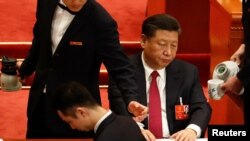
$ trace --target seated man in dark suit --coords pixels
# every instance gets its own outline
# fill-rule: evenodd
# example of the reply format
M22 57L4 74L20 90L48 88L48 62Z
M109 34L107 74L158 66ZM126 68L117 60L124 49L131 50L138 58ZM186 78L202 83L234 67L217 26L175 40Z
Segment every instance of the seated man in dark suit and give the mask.
M132 118L121 116L116 115L109 110L107 110L99 105L93 97L91 93L84 86L79 83L75 82L71 82L60 86L55 95L54 100L55 107L60 117L71 126L72 129L76 129L82 131L90 131L94 130L94 141L144 141L146 140L142 134L140 129L136 123Z
M211 117L211 108L204 94L199 78L199 73L197 67L185 61L181 60L175 59L178 47L178 41L181 30L181 28L177 20L172 16L165 14L159 14L148 17L142 24L141 46L143 51L130 57L131 62L134 67L134 72L138 86L139 98L141 103L149 107L149 117L142 122L147 130L148 129L154 134L156 138L174 138L177 140L185 140L194 141L196 138L203 137L207 126ZM115 82L110 78L109 88L108 90L111 110L117 114L130 115L125 106L123 98Z

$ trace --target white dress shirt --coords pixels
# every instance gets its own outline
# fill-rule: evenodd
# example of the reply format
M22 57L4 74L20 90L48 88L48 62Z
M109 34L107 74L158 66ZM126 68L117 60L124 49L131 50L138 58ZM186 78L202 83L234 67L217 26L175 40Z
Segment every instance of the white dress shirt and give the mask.
M52 23L51 38L52 36L52 53L53 55L64 34L72 21L75 16L75 15L70 14L67 10L62 9L61 7L57 6L56 11L55 9L54 17ZM63 5L65 5L62 0L60 0L60 3Z
M157 83L160 95L161 103L162 123L163 133L163 137L164 137L168 138L170 135L169 130L167 117L166 104L166 72L165 68L161 69L156 71L159 73L159 77L157 77ZM147 101L147 105L149 105L149 89L152 78L151 79L151 74L154 70L147 65L144 59L144 52L142 52L142 56L141 57L145 72L146 87ZM197 135L197 137L200 137L201 133L201 128L198 126L194 124L191 124L186 127L189 128L190 128L196 131Z
M105 115L100 118L102 119L99 119L94 128L94 129L95 134L97 130L101 123L112 113L110 109Z

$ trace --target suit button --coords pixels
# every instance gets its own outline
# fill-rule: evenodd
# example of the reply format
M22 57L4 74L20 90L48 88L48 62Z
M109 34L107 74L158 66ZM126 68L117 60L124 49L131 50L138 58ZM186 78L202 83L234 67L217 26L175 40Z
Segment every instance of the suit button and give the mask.
M57 53L55 53L54 56L58 57L60 55Z

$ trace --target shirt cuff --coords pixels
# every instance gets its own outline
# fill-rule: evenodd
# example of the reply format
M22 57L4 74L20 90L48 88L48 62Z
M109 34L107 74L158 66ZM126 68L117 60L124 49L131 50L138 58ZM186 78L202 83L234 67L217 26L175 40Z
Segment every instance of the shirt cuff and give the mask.
M194 130L195 130L197 134L197 138L200 138L201 134L201 129L198 125L194 124L191 124L186 127Z

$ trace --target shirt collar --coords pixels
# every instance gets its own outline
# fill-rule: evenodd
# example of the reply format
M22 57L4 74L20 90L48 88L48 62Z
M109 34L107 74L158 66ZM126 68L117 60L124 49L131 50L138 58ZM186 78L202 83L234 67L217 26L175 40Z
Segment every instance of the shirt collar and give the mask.
M96 124L94 128L94 129L95 134L97 130L101 123L112 113L110 109L106 114L102 116Z
M63 1L64 0L60 0L59 3L65 6L66 6Z
M150 80L151 78L151 74L154 70L149 66L147 64L144 59L144 51L143 51L141 56L142 62L144 67L146 80ZM158 73L160 78L163 79L165 78L165 68L161 68L163 69L156 70Z

